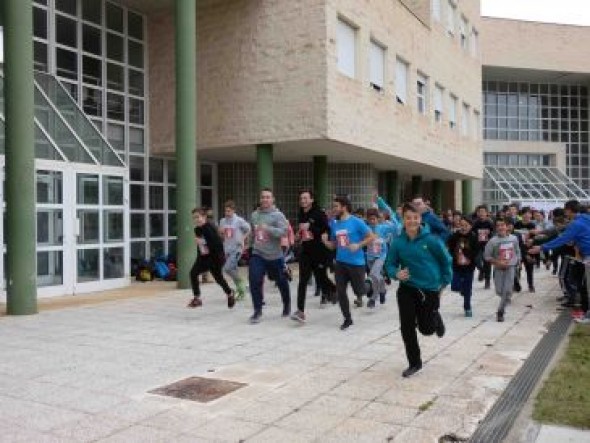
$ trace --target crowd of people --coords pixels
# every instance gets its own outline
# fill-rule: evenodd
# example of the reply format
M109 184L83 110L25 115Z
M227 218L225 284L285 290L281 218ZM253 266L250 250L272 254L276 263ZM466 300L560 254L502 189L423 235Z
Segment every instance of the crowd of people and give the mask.
M228 308L233 308L237 300L244 299L248 288L239 273L238 264L245 250L249 247L248 284L254 311L249 320L253 324L261 322L264 306L264 282L265 276L278 287L282 301L282 315L300 323L306 323L306 295L312 276L322 304L338 303L344 320L339 329L346 330L354 324L348 294L348 285L353 290L355 307L375 309L377 305L386 303L388 287L393 279L399 282L396 295L402 336L409 365L402 375L407 378L422 369L422 363L416 328L422 335L445 335L445 324L439 312L442 291L447 287L463 296L464 317L473 317L472 297L474 280L482 282L486 291L493 284L500 301L495 313L497 322L503 322L513 294L521 291L521 269L525 272L528 292L535 293L535 269L545 266L558 275L563 294L558 299L566 307L577 308L576 321L590 323L588 304L588 282L590 278L590 216L579 202L571 201L547 214L532 208L511 204L492 216L485 205L478 206L472 215L453 210L437 216L424 196L416 196L409 202L392 209L384 199L375 193L368 209L353 209L347 196L335 196L330 209L324 210L316 203L312 189L304 189L299 194L299 209L294 231L284 214L276 207L272 190L265 187L260 193L259 203L247 220L236 214L235 202L229 201L224 204L224 216L217 225L207 217L207 210L194 209L195 236L199 254L190 272L194 297L187 306L193 308L202 306L199 278L203 273L210 273L226 295ZM291 312L290 273L285 257L293 242L297 245L299 269L296 310ZM231 277L236 289L231 289L223 273Z

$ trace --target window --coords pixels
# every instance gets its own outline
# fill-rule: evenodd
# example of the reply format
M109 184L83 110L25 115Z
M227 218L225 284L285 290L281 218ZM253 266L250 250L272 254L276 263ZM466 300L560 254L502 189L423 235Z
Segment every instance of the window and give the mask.
M338 68L340 72L349 77L354 78L356 73L356 29L341 19L338 20L337 45Z
M471 31L471 45L472 55L476 58L479 54L479 35L478 31L474 28L472 28Z
M371 40L370 47L370 83L373 88L379 91L383 90L384 86L385 53L385 49L377 43Z
M454 35L456 27L455 24L456 6L454 2L454 0L448 0L447 17L447 29L449 33L449 34Z
M408 64L402 60L398 58L396 61L396 77L395 81L396 89L396 98L398 103L405 104L407 101L407 82Z
M435 21L440 22L441 18L441 0L432 0L432 12L433 18Z
M452 94L450 94L449 111L449 125L451 129L455 129L456 127L457 102L457 97Z
M417 79L417 87L416 91L417 97L417 108L419 113L425 115L427 110L427 78L423 75L418 72Z
M443 96L444 90L439 84L435 85L434 98L434 107L435 121L439 123L442 122L443 112Z
M466 51L469 50L468 42L468 38L467 34L468 30L468 24L467 19L463 16L461 16L460 25L460 38L461 48Z
M468 104L464 103L463 102L462 107L462 129L461 131L463 136L468 136L469 134L469 129L470 109Z

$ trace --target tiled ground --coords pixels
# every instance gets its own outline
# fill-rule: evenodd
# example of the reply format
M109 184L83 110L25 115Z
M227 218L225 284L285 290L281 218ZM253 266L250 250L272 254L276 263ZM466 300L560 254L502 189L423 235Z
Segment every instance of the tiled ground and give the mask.
M447 432L467 436L473 431L556 316L556 279L543 271L537 275L537 293L516 295L503 324L495 323L496 296L475 283L474 318L463 318L461 296L445 293L441 310L448 326L445 338L420 337L425 363L424 371L407 380L399 376L406 364L394 297L373 312L364 308L353 311L355 325L346 332L339 331L341 317L337 305L319 309L319 300L310 294L308 301L308 323L302 326L280 317L279 296L275 289L267 286L267 307L261 324L249 325L250 302L243 302L229 312L216 285L205 285L203 309L187 310L188 291L168 291L154 297L136 298L42 312L34 317L0 317L0 441L5 442L68 442L91 441L118 442L309 442L385 441L402 442L431 442ZM148 394L148 390L191 376L208 376L248 383L247 387L206 405Z

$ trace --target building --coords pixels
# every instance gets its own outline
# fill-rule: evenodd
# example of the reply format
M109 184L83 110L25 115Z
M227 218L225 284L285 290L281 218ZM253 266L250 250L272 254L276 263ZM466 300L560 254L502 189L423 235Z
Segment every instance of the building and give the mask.
M484 17L481 21L483 65L483 90L484 112L483 127L485 172L480 195L494 210L511 200L538 207L552 208L571 198L590 201L589 105L590 67L588 52L590 45L590 31L589 27L523 21Z
M293 219L298 188L313 185L324 205L333 193L349 194L356 206L365 205L376 187L394 203L417 192L428 193L437 209L471 205L471 179L482 178L480 14L478 1L432 0L310 0L300 1L196 0L196 52L190 53L191 33L177 27L174 10L190 11L195 2L184 0L33 0L32 5L32 32L35 85L27 88L34 101L35 192L28 192L24 182L20 193L26 199L35 194L37 277L38 295L71 294L120 286L128 283L131 260L177 253L177 234L186 235L183 248L190 253L190 218L176 210L202 204L213 208L218 216L224 200L232 197L243 212L249 213L263 184L274 187L278 205ZM176 149L196 127L197 163L191 168L182 160L180 166L197 171L198 181L181 190ZM26 1L6 0L2 17L6 31L20 38L5 38L7 54L28 34L7 22ZM191 87L174 80L191 78L186 65L196 58L196 119L175 116L179 105L191 107ZM2 74L0 132L4 138L5 122L17 117ZM26 73L13 55L5 59L4 72ZM6 223L21 235L25 231L10 217ZM7 171L7 183L16 184Z

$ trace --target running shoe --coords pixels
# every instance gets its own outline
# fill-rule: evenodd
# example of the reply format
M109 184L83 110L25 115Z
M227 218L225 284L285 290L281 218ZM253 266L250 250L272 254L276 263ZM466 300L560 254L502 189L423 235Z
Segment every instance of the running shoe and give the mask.
M305 323L306 321L305 315L304 312L302 312L298 310L290 316L291 319L300 323Z
M341 330L344 330L348 328L353 325L353 322L351 318L346 318L343 323L340 327Z
M468 318L472 317L472 311L470 310L465 310L465 317L470 317Z
M402 372L402 377L407 378L413 375L418 372L422 369L422 365L420 362L420 364L412 366L409 367Z
M201 307L202 305L202 300L199 298L194 298L187 304L187 308L192 308Z
M249 322L252 324L256 324L260 323L262 314L261 312L256 312L249 318Z
M227 305L230 309L234 307L236 302L236 299L234 291L232 290L230 294L227 295Z

